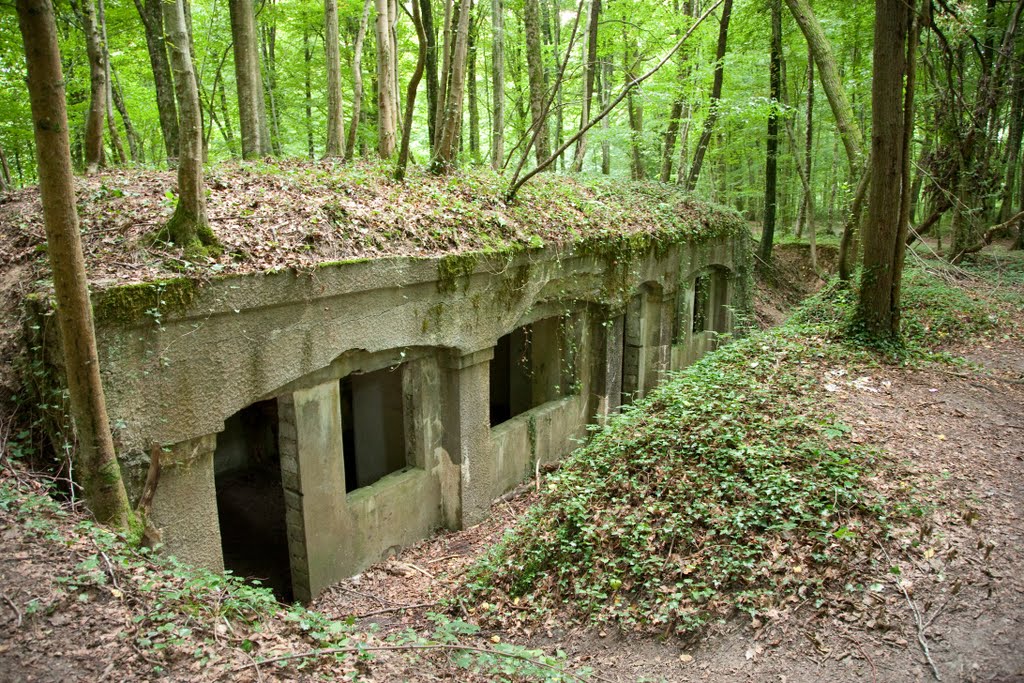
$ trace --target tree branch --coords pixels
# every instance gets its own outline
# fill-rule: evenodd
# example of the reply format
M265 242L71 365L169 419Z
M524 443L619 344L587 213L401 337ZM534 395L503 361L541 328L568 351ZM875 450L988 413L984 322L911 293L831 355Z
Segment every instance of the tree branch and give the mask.
M619 94L608 106L570 138L548 158L518 180L514 176L510 187L506 194L506 201L510 202L514 200L519 189L534 176L543 170L553 162L588 131L607 116L626 96L632 89L645 81L664 66L703 22L725 0L716 0L695 22L686 33L664 57L649 71L627 84Z

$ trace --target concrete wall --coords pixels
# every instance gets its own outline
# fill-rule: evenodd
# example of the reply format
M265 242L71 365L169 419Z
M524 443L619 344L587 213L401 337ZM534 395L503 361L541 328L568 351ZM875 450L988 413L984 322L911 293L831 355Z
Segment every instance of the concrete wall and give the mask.
M306 274L285 273L220 279L204 285L188 311L165 311L159 327L150 320L99 328L98 339L109 408L125 466L142 473L147 443L176 444L175 451L210 442L229 416L258 400L278 399L281 464L295 596L308 599L330 583L359 571L394 547L412 543L439 527L460 528L484 519L494 498L533 473L534 466L563 458L585 435L586 424L616 410L629 381L643 395L671 368L683 367L709 348L715 333L692 329L693 279L715 265L725 274L723 324L730 329L734 322L730 307L745 305L745 244L740 239L696 247L676 246L624 260L565 252L542 251L479 258L454 279L450 260L397 258L326 266ZM407 468L346 494L339 378L401 366ZM213 460L200 455L162 481L154 503L156 522L165 528L168 549L184 559L217 566L216 506L212 501ZM532 325L543 341L533 346L534 408L492 429L489 414L489 366L497 339L522 325Z

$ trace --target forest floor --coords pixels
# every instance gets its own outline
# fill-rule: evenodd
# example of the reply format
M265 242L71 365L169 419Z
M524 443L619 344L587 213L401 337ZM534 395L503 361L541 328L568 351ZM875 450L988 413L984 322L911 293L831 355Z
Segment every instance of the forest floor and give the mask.
M712 624L697 640L661 639L553 617L544 622L461 634L437 622L438 602L457 593L466 569L516 523L535 500L542 481L530 482L494 503L489 521L459 532L445 532L407 549L323 593L307 611L285 607L248 627L226 617L225 603L240 615L255 609L216 585L204 595L218 605L182 603L190 578L172 571L154 577L145 570L151 560L118 551L116 541L84 533L81 514L38 502L43 485L5 461L0 494L0 681L128 680L290 680L359 678L363 680L574 680L577 675L600 681L923 681L1024 681L1024 322L1018 319L942 349L959 364L903 365L822 360L812 369L830 393L853 442L882 448L900 468L880 471L878 486L912 486L925 495L926 507L899 535L914 542L870 572L862 561L825 601L790 599L782 609L755 619L743 616ZM759 293L759 321L769 325L816 286L797 246L779 249L777 283ZM307 651L331 641L319 632L337 629L315 614L339 621L351 636L341 647L379 648L370 659L323 657L291 661L285 669L263 661L275 655ZM486 654L476 664L456 661L455 650L436 644L455 641ZM526 669L524 662L538 649L555 656L562 675L542 663ZM1024 285L968 282L961 286L1009 291L1020 301ZM511 649L504 675L489 655L510 643L532 649ZM897 470L908 481L880 481ZM184 623L168 614L183 611L192 616Z

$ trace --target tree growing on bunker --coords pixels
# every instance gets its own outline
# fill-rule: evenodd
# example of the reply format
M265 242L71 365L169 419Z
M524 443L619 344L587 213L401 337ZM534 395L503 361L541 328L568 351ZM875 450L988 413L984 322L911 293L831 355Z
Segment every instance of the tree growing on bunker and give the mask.
M209 225L203 174L203 144L201 112L183 0L162 0L162 9L174 78L179 117L180 153L177 176L178 184L178 202L173 214L161 234L170 241L184 248L186 252L203 253L206 247L217 246L217 241Z

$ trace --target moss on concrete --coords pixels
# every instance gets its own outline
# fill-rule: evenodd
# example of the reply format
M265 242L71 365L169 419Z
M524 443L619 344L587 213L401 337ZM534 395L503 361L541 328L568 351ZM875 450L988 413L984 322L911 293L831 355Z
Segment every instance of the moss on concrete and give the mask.
M185 311L193 305L198 295L199 286L197 282L184 278L158 280L153 282L118 286L93 294L93 311L96 325L134 325L147 316L157 324L166 313Z

